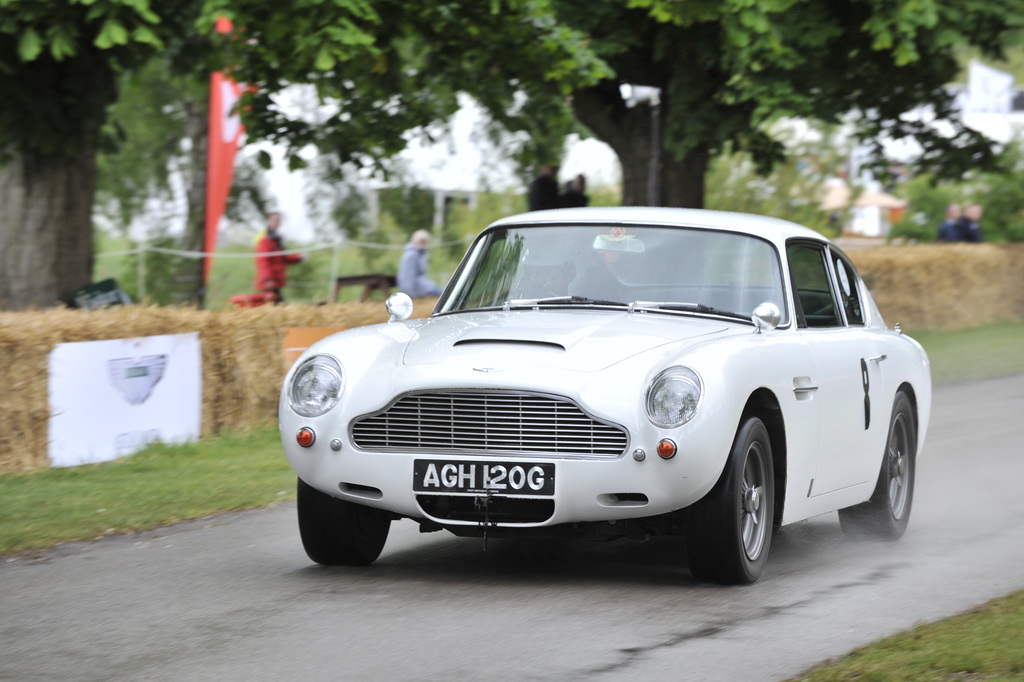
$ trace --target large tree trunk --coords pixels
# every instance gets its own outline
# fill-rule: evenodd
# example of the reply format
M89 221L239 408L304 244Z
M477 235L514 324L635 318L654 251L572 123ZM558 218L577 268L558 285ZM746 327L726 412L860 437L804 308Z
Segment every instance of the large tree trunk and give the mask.
M55 62L46 55L17 69L21 97L8 97L3 106L10 106L14 116L23 117L26 131L22 146L0 149L0 308L18 310L47 307L69 302L74 291L92 282L94 226L91 218L97 183L97 143L107 107L118 97L113 71L103 50L85 47L73 58Z
M622 204L628 206L649 205L700 208L704 206L705 180L709 158L707 147L699 145L679 159L664 148L664 121L669 120L668 111L671 103L665 99L656 107L643 103L628 108L620 95L617 82L607 81L595 87L577 92L574 96L573 105L577 118L616 153L622 168L623 191Z
M189 252L201 252L205 250L206 165L208 140L208 113L205 107L191 101L186 103L186 133L191 142L189 156L189 176L186 190L187 212L185 228L180 244L181 250ZM204 258L180 258L175 268L175 281L174 296L177 302L192 304L202 308L205 298L205 290L203 280Z
M37 153L12 151L8 161L0 170L0 309L19 310L50 307L61 302L69 302L72 292L92 281L93 253L93 235L92 210L96 185L97 167L95 154L90 143L87 151L75 158Z

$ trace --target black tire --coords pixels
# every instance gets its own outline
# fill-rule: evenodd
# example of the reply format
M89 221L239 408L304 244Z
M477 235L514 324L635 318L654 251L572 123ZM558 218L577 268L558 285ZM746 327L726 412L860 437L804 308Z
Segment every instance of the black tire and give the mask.
M890 541L898 539L903 535L908 524L913 500L913 493L916 476L916 426L911 401L903 392L898 392L894 401L885 451L875 489L867 502L838 511L842 531L852 537Z
M297 493L298 523L303 546L309 558L316 563L331 566L351 566L372 564L379 556L387 539L391 521L390 515L386 512L335 498L318 490L298 478Z
M759 418L750 418L742 423L738 431L722 476L707 496L688 509L685 538L691 574L698 580L724 584L751 584L760 577L770 549L774 510L774 477L771 442L766 428Z

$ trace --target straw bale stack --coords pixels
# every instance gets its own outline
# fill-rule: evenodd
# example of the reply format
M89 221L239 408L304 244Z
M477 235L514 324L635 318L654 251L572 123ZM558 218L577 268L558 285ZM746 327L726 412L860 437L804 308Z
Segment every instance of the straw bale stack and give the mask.
M49 416L48 375L49 354L58 343L132 338L155 335L199 332L202 351L203 375L202 433L206 436L228 429L245 429L274 418L281 384L287 369L282 345L285 327L353 327L387 321L387 313L381 303L350 303L334 305L283 305L219 312L199 311L194 309L129 306L93 311L58 309L30 312L0 312L0 473L48 467L47 437ZM435 300L416 301L414 317L428 316Z
M131 306L92 311L58 309L18 313L0 312L0 473L48 467L47 437L49 416L48 365L50 352L59 343L199 332L202 350L203 374L202 432L206 436L227 429L245 429L274 418L281 383L287 370L283 348L284 330L289 327L354 327L386 321L387 314L382 303L371 302L319 305L285 305L216 312L189 309ZM906 330L964 328L1003 320L1024 321L1024 245L953 244L945 245L883 246L852 249L848 253L867 281L888 325L900 322ZM429 316L435 300L416 301L414 317Z
M900 323L904 329L952 329L972 327L999 321L1015 321L1024 319L1024 245L969 244L885 246L851 250L849 255L867 282L887 324Z

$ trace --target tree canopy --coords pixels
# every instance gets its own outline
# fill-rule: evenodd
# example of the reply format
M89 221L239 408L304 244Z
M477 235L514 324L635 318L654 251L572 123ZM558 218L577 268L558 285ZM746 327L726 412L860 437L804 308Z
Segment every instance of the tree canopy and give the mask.
M284 144L298 166L309 145L345 160L367 164L403 149L411 130L431 135L429 124L447 120L458 108L458 92L471 93L506 129L528 131L534 159L553 160L560 135L579 123L615 149L623 166L625 203L702 206L708 160L728 150L746 150L765 169L782 156L783 148L764 124L784 115L854 122L866 140L914 136L925 150L920 161L938 175L954 176L993 164L995 155L987 140L958 122L945 86L958 73L957 50L967 46L996 57L1024 24L1023 0L537 0L299 0L289 3L241 0L0 0L0 88L8 98L0 112L0 199L5 210L0 215L0 306L47 305L89 281L91 270L91 207L95 184L97 147L104 138L103 121L117 96L118 74L138 70L146 61L159 56L180 73L205 75L212 68L225 68L249 86L241 106L249 137ZM631 106L621 93L623 83L659 88L658 106ZM319 101L314 112L294 107L282 93L301 84L313 88ZM906 113L924 104L953 131L939 133L933 122ZM234 21L235 31L221 36L212 27L221 14ZM61 211L34 211L34 207L63 207Z
M768 134L765 124L784 115L832 121L851 120L868 143L913 136L923 148L921 163L940 176L957 177L972 169L993 166L996 157L988 140L960 123L945 86L958 74L957 50L970 46L989 56L1001 57L1004 44L1024 25L1022 0L859 0L851 3L826 0L630 0L624 3L565 0L415 3L402 0L311 0L304 15L257 0L222 1L220 9L234 18L240 32L229 41L238 77L254 85L246 111L252 134L300 148L308 143L356 161L388 156L405 145L404 132L453 114L458 90L473 94L507 129L527 131L536 144L529 155L543 160L549 146L575 122L612 146L624 166L625 202L701 206L708 159L728 149L748 151L764 170L783 157L783 145ZM292 83L310 83L334 113L314 120L274 103L276 94ZM628 104L619 87L626 83L659 88L658 111ZM905 116L921 105L931 106L932 120Z
M488 2L417 2L409 0L309 0L307 12L290 5L254 0L215 0L211 5L232 19L237 30L225 39L233 76L251 87L244 100L245 121L252 136L284 144L296 152L309 144L358 164L395 155L406 146L405 134L415 128L430 136L428 125L448 120L458 108L458 92L472 93L499 121L514 129L525 129L544 140L549 127L565 132L564 98L574 90L613 74L588 48L586 36L557 20L546 0L492 0ZM315 112L295 111L277 97L286 87L297 84L313 85L322 106ZM524 112L521 102L542 101L544 108L563 111L546 122L536 109Z

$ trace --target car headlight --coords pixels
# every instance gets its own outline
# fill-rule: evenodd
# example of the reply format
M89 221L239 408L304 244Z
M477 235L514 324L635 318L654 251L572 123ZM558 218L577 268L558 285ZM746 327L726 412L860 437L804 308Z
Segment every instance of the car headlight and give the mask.
M646 399L647 416L654 425L665 428L672 428L680 426L692 419L702 399L703 390L701 378L693 370L679 365L665 370L656 377L648 389Z
M318 417L329 411L338 403L344 387L343 372L340 365L333 357L326 355L316 355L304 361L293 375L287 396L292 410L298 414L307 417Z

